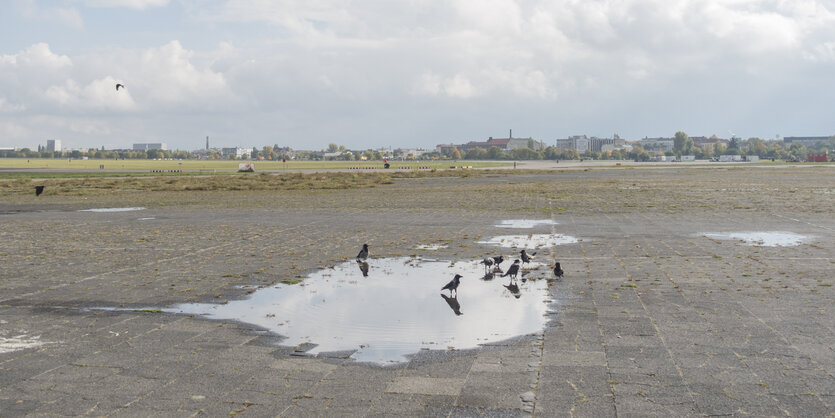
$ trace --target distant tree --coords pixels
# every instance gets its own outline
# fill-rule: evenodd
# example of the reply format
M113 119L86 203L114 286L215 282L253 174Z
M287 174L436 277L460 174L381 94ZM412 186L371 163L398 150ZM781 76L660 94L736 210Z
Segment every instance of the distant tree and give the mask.
M487 152L482 148L474 148L470 150L464 156L464 160L482 160L487 158Z
M486 157L487 159L496 160L505 159L506 157L505 153L498 147L496 146L492 146L487 150Z
M530 148L519 148L511 151L509 156L513 159L518 160L538 160L542 159L542 153L541 153Z
M674 137L674 146L673 150L675 154L673 155L691 155L693 152L694 143L692 139L685 133L681 131L677 131Z
M580 155L577 149L564 149L560 154L560 159L569 160L578 160L580 159Z
M329 143L327 150L327 152L332 153L336 152L340 150L340 146L334 143Z
M731 155L736 155L738 154L739 146L739 142L738 138L734 137L732 137L727 147L729 149L735 149L737 150L737 154L733 154Z

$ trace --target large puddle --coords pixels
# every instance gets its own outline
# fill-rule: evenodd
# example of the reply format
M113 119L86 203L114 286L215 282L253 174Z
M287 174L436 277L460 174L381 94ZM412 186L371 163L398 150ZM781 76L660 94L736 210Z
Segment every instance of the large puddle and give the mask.
M517 280L489 274L478 261L455 262L407 258L369 259L367 265L351 261L313 274L298 284L283 284L258 290L245 300L231 301L226 304L183 304L164 311L178 313L205 315L209 318L240 321L256 325L285 337L281 345L296 346L305 343L316 344L306 352L313 354L328 352L354 352L349 356L355 360L382 364L406 361L408 355L423 349L470 349L488 343L540 331L546 325L549 300L547 280L522 280L547 277L548 268L524 268ZM457 296L450 298L450 292L440 290L456 274L462 275ZM506 262L501 266L506 269L511 263Z
M733 240L742 242L747 245L756 246L766 246L770 247L783 246L797 246L809 240L809 237L789 232L784 232L774 231L772 232L741 232L719 233L707 233L701 234L707 237L722 240Z
M558 224L558 223L550 219L530 220L526 219L514 219L510 220L503 220L496 224L495 227L508 228L527 229L531 229L539 225L554 225Z
M571 236L559 234L532 234L530 235L505 235L493 237L485 241L478 241L479 244L493 245L505 248L525 248L532 249L555 246L559 245L572 244L579 242L577 238Z

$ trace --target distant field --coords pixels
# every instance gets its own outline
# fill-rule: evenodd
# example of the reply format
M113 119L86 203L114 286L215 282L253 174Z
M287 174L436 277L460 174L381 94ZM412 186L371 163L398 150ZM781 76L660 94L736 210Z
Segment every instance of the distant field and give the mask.
M105 172L167 170L182 170L186 172L236 171L239 163L244 161L214 160L85 160L50 159L0 158L0 169L28 170L29 169L66 171L85 170L101 170ZM289 161L285 163L278 161L251 161L257 171L308 170L342 170L357 167L372 167L382 170L384 162L380 161ZM512 163L503 162L403 161L390 161L391 169L427 167L438 169L445 169L451 166L496 167L512 165Z

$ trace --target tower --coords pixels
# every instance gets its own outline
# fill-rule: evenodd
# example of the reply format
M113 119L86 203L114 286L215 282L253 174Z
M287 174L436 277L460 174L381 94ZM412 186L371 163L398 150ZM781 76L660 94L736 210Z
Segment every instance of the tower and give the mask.
M206 150L209 150L209 136L206 136Z

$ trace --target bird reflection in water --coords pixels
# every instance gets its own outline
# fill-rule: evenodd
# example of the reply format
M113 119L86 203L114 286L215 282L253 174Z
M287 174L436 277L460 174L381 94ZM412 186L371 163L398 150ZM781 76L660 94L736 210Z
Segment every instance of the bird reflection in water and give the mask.
M495 273L491 272L487 272L481 279L483 281L491 281L495 277Z
M503 285L515 298L519 299L521 296L521 292L519 286L515 281L516 280L511 278L509 283L507 284L509 285Z
M366 261L357 260L357 264L363 276L364 277L368 277L369 265Z
M457 299L457 294L453 297L448 296L444 294L441 294L441 296L447 303L451 309L452 309L456 316L459 316L463 314L460 310L460 305Z

